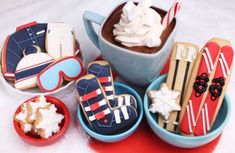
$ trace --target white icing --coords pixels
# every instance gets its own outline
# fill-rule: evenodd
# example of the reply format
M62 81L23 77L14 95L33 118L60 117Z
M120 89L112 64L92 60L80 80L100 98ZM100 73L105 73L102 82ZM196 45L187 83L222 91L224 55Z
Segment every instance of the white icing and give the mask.
M121 123L120 114L120 110L119 109L115 109L114 111L114 115L116 124L117 124Z
M190 62L194 62L192 61L195 60L197 56L197 52L195 48L190 46L189 48L188 46L188 53L186 61Z
M64 116L63 115L56 112L57 110L57 109L54 104L52 104L48 107L50 108L39 108L39 111L42 118L41 117L41 122L35 126L38 129L43 129L45 136L44 134L44 138L49 138L53 133L57 133L60 129L59 124L64 118Z
M29 102L28 104L31 109L32 112L30 118L29 116L30 121L33 121L31 122L35 121L36 117L36 112L38 109L39 108L43 108L49 105L50 103L47 102L45 97L42 95L40 95L37 99L37 101L33 102Z
M22 122L24 129L22 130L26 133L30 131L31 131L32 127L32 125L31 124L27 122L26 117L27 119L28 112L26 107L26 103L24 103L21 109L22 109L20 113L18 113L15 117L18 121Z
M178 44L177 43L177 48L176 55L175 59L179 60L183 57L184 57L186 53L186 49L184 45Z
M154 113L158 112L161 116L162 115L164 120L168 120L171 112L174 111L180 111L181 109L180 105L177 102L178 96L179 98L180 93L169 89L166 85L167 84L163 83L161 89L157 91L155 90L151 90L148 92L148 96L151 98L152 102L152 103L149 108L149 111L153 113Z
M115 24L114 27L113 33L115 37L115 41L116 40L120 42L124 45L128 47L139 46L156 47L160 45L161 41L160 37L162 33L163 29L163 27L161 23L161 17L156 11L149 7L152 5L152 0L145 0L136 5L131 0L127 2L123 8L123 13L121 14L121 18L119 22L120 23Z
M124 106L121 106L121 110L125 120L128 120L129 118L128 111L127 113L127 108L124 104Z

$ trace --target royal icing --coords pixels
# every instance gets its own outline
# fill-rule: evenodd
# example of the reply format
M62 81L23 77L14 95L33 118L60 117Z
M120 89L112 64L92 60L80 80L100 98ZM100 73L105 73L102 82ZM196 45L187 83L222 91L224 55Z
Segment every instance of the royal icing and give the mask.
M75 42L74 29L70 26L64 23L48 23L47 27L46 40L46 47L47 53L53 57L55 59L57 59L68 56L74 56L75 52Z
M57 133L60 129L60 127L59 125L64 118L64 116L63 115L56 112L57 110L57 109L54 104L51 104L49 107L45 108L39 108L38 113L39 111L39 123L38 121L36 125L34 125L36 129L41 129L41 133L42 131L43 138L49 138L53 133Z
M2 70L4 75L7 79L10 78L14 78L15 76L15 72L17 65L23 57L23 50L29 46L35 45L39 46L43 53L44 51L45 53L45 38L46 34L47 24L33 22L19 27L14 33L8 36L5 42L4 47L2 51Z
M37 75L45 68L54 61L52 57L45 53L41 52L40 53L40 47L36 52L26 50L24 50L28 52L24 53L29 55L25 55L19 62L16 68L15 75L15 83L14 85L16 89L20 89L22 90L34 87L37 85Z
M164 82L161 87L158 91L154 90L152 90L148 91L148 95L152 102L149 108L149 111L153 113L159 113L165 119L163 120L168 120L171 112L176 111L180 111L181 109L180 105L177 102L178 96L179 98L180 93L176 91L174 91L168 88Z
M219 55L219 61L217 65L212 83L209 88L209 92L207 96L204 104L200 112L196 126L194 130L194 135L204 135L208 133L212 127L215 119L218 113L218 109L219 109L222 103L223 96L226 89L225 83L226 84L230 81L226 78L229 76L231 67L232 66L233 56L234 55L232 47L228 46L224 46L223 48L222 46L221 52Z
M68 81L75 80L79 78L82 74L83 70L83 66L82 62L79 58L74 56L69 56L71 57L66 57L56 61L55 62L51 64L42 71L39 74L37 79L39 88L44 91L49 92L53 91L57 89L61 86L63 82L63 78Z
M21 127L24 132L26 133L31 131L32 127L32 126L31 124L27 122L28 111L26 105L26 103L25 103L21 106L21 110L15 117L15 119L21 123Z
M193 89L189 98L184 100L184 104L186 102L185 111L183 115L180 128L181 128L181 132L185 134L190 134L192 133L195 126L196 126L196 122L198 118L200 109L204 101L202 101L204 94L206 91L208 87L208 83L210 80L212 76L211 75L211 71L212 73L215 63L216 65L216 60L219 54L220 50L220 46L217 44L213 42L208 42L210 43L207 43L202 52L202 56L201 60L199 64L199 68L198 68L195 81L193 85Z

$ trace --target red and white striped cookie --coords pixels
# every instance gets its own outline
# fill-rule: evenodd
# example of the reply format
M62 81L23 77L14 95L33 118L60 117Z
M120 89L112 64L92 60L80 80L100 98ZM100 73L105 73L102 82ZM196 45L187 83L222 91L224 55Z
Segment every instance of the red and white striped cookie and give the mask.
M229 81L229 77L231 73L232 64L234 52L231 46L223 46L221 50L219 57L219 60L217 65L212 83L209 88L209 92L206 99L200 114L194 131L194 135L198 135L197 136L206 134L210 131L217 116L219 109L221 106L226 88Z
M181 123L180 128L182 133L188 135L193 133L193 130L196 125L196 122L199 115L200 110L204 102L205 97L207 94L208 85L211 81L213 77L214 72L214 68L216 64L220 50L220 46L217 43L213 42L208 42L201 52L198 56L200 61L196 62L194 68L196 72L196 77L193 73L190 80L191 84L188 87L188 92L187 90L186 95L190 95L184 99L183 106L183 111L181 111Z

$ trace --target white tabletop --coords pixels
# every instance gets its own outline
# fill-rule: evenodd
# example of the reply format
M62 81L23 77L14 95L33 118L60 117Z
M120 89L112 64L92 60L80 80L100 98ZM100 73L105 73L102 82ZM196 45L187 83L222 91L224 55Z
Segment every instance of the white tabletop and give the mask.
M99 52L87 37L83 24L82 15L85 10L92 10L105 16L108 12L122 1L120 0L41 0L1 0L0 11L0 27L1 31L0 40L0 46L2 46L6 36L14 31L17 26L33 21L44 22L65 22L74 26L76 31L76 35L83 49L86 61L90 61L96 57L99 53ZM182 4L182 8L179 15L180 24L180 28L176 38L177 41L186 41L198 44L201 48L205 43L206 41L213 37L220 37L228 39L234 44L235 42L235 20L234 16L235 12L235 2L232 0L220 1L222 0L199 0L195 1L191 0L181 0ZM70 127L65 136L56 143L52 145L44 147L35 147L22 141L15 132L13 127L12 120L14 112L22 100L17 97L10 96L4 89L1 83L0 86L0 106L1 110L0 121L0 152L12 152L22 153L26 152L31 153L49 152L58 153L86 152L93 152L88 146L89 138L81 128L75 127L74 119L71 120ZM232 111L231 119L225 128L223 134L219 143L214 152L235 152L234 141L235 143L235 125L233 121L235 120L235 112ZM233 91L235 88L235 73L233 73L230 82L227 92L231 100L233 109L235 105L233 102L235 98ZM72 98L65 99L66 103L70 110L73 117L75 116L76 100L73 96L68 96ZM169 8L174 1L172 0L154 0L155 5L165 9Z

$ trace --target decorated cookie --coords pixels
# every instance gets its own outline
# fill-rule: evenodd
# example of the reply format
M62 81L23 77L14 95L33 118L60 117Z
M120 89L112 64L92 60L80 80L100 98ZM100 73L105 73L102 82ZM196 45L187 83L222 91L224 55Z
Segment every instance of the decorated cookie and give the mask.
M223 101L224 95L226 89L231 75L232 65L234 53L232 48L230 42L226 42L217 41L218 44L222 47L219 55L219 59L216 68L214 76L211 84L208 89L209 91L204 104L200 112L196 126L194 130L194 135L198 135L196 136L207 134L210 130L211 129L216 118L221 105Z
M64 116L63 115L56 112L57 110L57 109L54 104L50 104L45 108L40 108L38 109L36 118L34 124L34 126L37 130L38 128L38 133L41 137L45 139L50 137L52 134L56 133L60 130L60 126L59 125L62 121L64 118Z
M74 29L70 26L64 23L49 23L47 24L46 43L46 47L47 53L53 57L55 59L59 59L63 57L72 56L76 55L75 54L75 40Z
M15 73L15 83L14 85L16 89L24 90L27 89L37 86L37 75L50 64L55 60L52 57L45 53L41 52L40 48L38 46L32 45L34 46L28 46L23 52L24 56L19 62L17 65Z
M176 42L172 50L171 58L170 62L170 66L167 78L166 85L171 89L180 92L180 96L177 101L177 103L179 103L181 107L182 105L186 89L192 70L193 65L199 51L198 47L195 45L190 43L180 42ZM176 111L171 113L169 118L167 122L163 120L163 119L160 115L158 118L158 124L169 131L176 132L178 132L179 118L180 111Z
M25 102L21 107L20 111L16 116L15 114L14 119L18 122L19 122L21 129L24 133L27 133L31 131L32 130L32 126L27 120L28 112L26 104L27 105Z
M119 107L123 105L131 106L135 108L137 108L137 104L136 99L132 96L128 94L118 95L120 96L115 96L115 91L113 83L113 79L112 72L110 64L106 61L93 61L95 62L91 62L88 66L88 74L92 74L96 76L98 79L102 87L105 92L107 98L111 107L114 107L112 108L119 106Z
M159 113L163 118L166 123L169 119L171 111L172 112L176 111L180 111L181 109L180 105L177 102L177 100L180 94L179 92L169 89L165 83L163 83L158 91L154 90L152 90L148 91L148 96L151 100L152 102L149 108L149 111L153 113Z
M197 120L199 115L199 113L205 101L205 99L208 93L208 88L213 78L215 70L215 67L217 63L220 51L220 46L213 39L209 41L198 55L189 82L182 109L181 114L182 119L180 127L182 133L188 135L193 133L193 130L196 125Z
M15 32L7 37L2 51L2 72L6 79L14 79L15 75L16 68L18 64L24 56L23 55L23 51L28 47L34 45L39 46L43 53L44 51L45 53L45 39L47 27L47 24L38 23L34 22L32 22L21 26L17 28Z
M39 108L44 108L48 106L50 104L45 100L47 99L43 96L38 96L36 100L33 102L29 102L26 104L28 113L26 120L27 118L27 122L32 123L35 121L36 117L36 112L37 112Z
M112 109L108 103L108 101L107 97L100 84L98 79L94 76L94 75L91 74L84 76L77 81L76 86L79 102L87 120L91 126L97 133L104 134L111 134L128 128L132 125L134 124L137 119L137 114L136 109L131 106L128 106L124 105L120 107L113 108Z
M54 62L47 67L42 71L39 74L37 79L40 89L46 92L50 92L55 90L59 88L62 84L64 79L68 81L76 80L77 79L82 75L83 71L83 64L79 57L71 56L69 57L62 58Z

